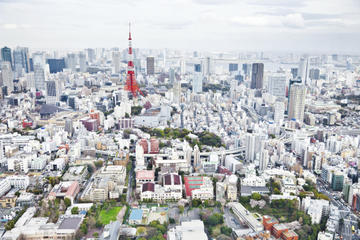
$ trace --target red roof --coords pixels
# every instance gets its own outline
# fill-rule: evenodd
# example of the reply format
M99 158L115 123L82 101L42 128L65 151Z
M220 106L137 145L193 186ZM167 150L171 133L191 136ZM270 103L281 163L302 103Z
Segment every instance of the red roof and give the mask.
M201 188L200 187L202 184L203 186L203 177L201 176L185 176L184 179L185 188L186 192L186 196L189 197L191 196L191 192L195 189Z
M155 186L155 184L153 183L144 183L142 186L142 192L144 192L149 191L154 192Z

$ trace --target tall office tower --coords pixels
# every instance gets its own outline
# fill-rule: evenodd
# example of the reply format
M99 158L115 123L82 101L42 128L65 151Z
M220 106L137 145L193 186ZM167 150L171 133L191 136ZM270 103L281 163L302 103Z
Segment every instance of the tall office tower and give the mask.
M0 76L1 74L0 83L0 87L5 86L6 88L5 94L8 95L13 91L14 91L13 74L10 62L6 61L2 62L1 61Z
M46 61L45 54L42 52L35 52L37 53L33 53L32 58L32 64L33 66L38 65L42 65L43 67L46 63Z
M45 87L46 76L44 66L39 64L35 64L34 67L34 76L35 88L38 90L45 90L46 86Z
M186 63L184 59L181 59L180 62L180 71L181 75L184 75L186 72Z
M297 78L298 74L298 68L291 68L291 72L292 76L293 79Z
M10 62L11 67L12 65L12 58L11 49L5 46L4 48L1 48L1 57L2 61L6 62Z
M81 52L80 51L78 58L79 56L79 66L80 72L87 72L86 56L85 53Z
M128 64L127 75L126 84L124 89L127 91L129 91L132 93L133 97L137 97L138 92L139 93L144 96L144 95L137 84L135 74L133 58L132 38L131 35L130 22L129 24L129 35L128 42L129 40L128 55Z
M256 156L255 149L256 140L256 136L249 133L246 135L245 150L245 158L246 162L252 162L254 161Z
M290 90L289 102L289 106L288 115L289 119L295 119L301 123L303 122L304 116L305 101L306 93L306 86L302 84L297 83L293 83Z
M246 64L246 63L242 65L242 67L245 77L249 76L250 75L251 65L252 64Z
M192 87L193 93L202 93L203 77L202 73L201 72L201 65L199 64L195 64L194 66L195 70L193 78Z
M90 48L88 48L87 50L86 48L87 58L89 63L94 63L96 59L95 50Z
M23 76L23 71L27 72L27 74L30 70L30 66L29 57L28 48L24 48L18 47L13 51L14 61L14 69L16 73L16 76L19 77Z
M312 80L319 80L320 78L320 70L318 69L310 69L309 74L309 78Z
M206 57L205 62L203 62L202 67L203 71L203 75L207 76L208 77L211 73L211 61L210 57Z
M57 98L58 97L57 90L57 85L55 81L46 81L46 103L49 104L56 104Z
M155 71L155 61L154 57L147 57L146 59L147 75L154 75Z
M181 82L176 80L175 81L173 85L173 102L176 104L180 104L181 100Z
M262 63L253 63L252 66L251 87L250 85L251 89L262 89L263 87L263 82L264 68L264 64Z
M262 149L260 154L259 169L261 171L262 171L266 170L269 162L269 151L265 149Z
M76 54L72 53L68 53L70 54L67 54L66 65L66 67L72 70L72 72L76 72L76 65L77 63L76 58Z
M268 77L268 90L271 95L278 97L285 97L286 93L286 88L287 84L286 81L286 77L284 74L276 73L278 74L273 74Z
M237 95L237 91L238 81L236 80L231 80L230 83L230 98L234 100L236 99Z
M309 59L304 57L303 56L300 60L298 72L298 76L299 76L303 84L307 85L309 84L308 80L309 70Z
M120 67L121 57L121 53L118 51L114 52L112 52L112 64L114 69L114 73L120 73Z
M65 131L69 134L67 135L72 136L73 132L73 120L71 118L67 118L65 121Z
M229 63L229 70L230 74L232 72L237 72L238 70L238 64L236 63Z
M65 67L65 59L63 58L61 59L47 59L47 63L49 66L50 73L53 73L62 72Z
M172 68L170 68L169 71L169 83L171 84L175 83L175 79L176 81L175 76L175 70Z
M284 102L277 101L276 103L275 101L274 108L274 121L275 123L280 125L280 123L281 125L284 118L285 106Z
M266 140L266 135L264 135L259 133L253 134L249 133L246 135L245 144L245 160L248 162L252 162L255 160L260 158L260 154L262 150L264 147L264 140Z

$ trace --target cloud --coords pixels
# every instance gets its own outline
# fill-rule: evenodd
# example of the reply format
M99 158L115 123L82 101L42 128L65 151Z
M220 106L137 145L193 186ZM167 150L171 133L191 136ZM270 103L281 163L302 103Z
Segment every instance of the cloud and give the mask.
M242 17L236 17L231 19L230 22L241 26L262 27L278 27L297 28L301 28L305 27L305 24L304 19L301 14L297 13L293 14L289 14L285 16L262 15L259 14L254 16Z
M10 23L6 23L4 24L0 24L0 28L8 30L21 29L25 29L30 27L30 25L26 24L18 24Z
M294 8L305 7L306 5L305 0L299 1L301 0L250 0L246 3L250 5L255 5L271 7L277 7L277 6L290 8Z
M285 16L282 20L283 25L290 28L301 28L305 27L305 22L303 17L302 14L296 13L294 14L289 14Z
M193 0L195 3L207 5L216 5L227 4L234 3L237 1L235 0Z

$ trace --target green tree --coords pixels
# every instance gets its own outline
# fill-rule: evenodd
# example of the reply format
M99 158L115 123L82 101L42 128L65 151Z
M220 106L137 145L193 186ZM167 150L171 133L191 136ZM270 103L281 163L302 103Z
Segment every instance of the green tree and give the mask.
M280 190L278 188L274 188L274 194L281 194Z
M232 232L232 228L230 228L226 226L222 226L220 229L221 233L226 235L229 236L230 236Z
M71 214L75 214L73 215L78 214L79 214L79 208L77 207L73 207L71 210Z
M261 194L257 193L253 193L251 196L251 198L258 201L261 200Z
M68 198L64 198L64 203L66 207L72 206L71 205L71 200Z
M181 215L184 211L184 206L179 206L179 212Z

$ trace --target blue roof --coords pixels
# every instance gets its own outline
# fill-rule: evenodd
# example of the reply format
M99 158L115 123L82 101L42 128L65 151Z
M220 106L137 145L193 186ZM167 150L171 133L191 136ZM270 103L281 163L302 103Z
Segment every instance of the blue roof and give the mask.
M143 210L139 209L132 209L131 214L130 212L129 220L142 220Z

